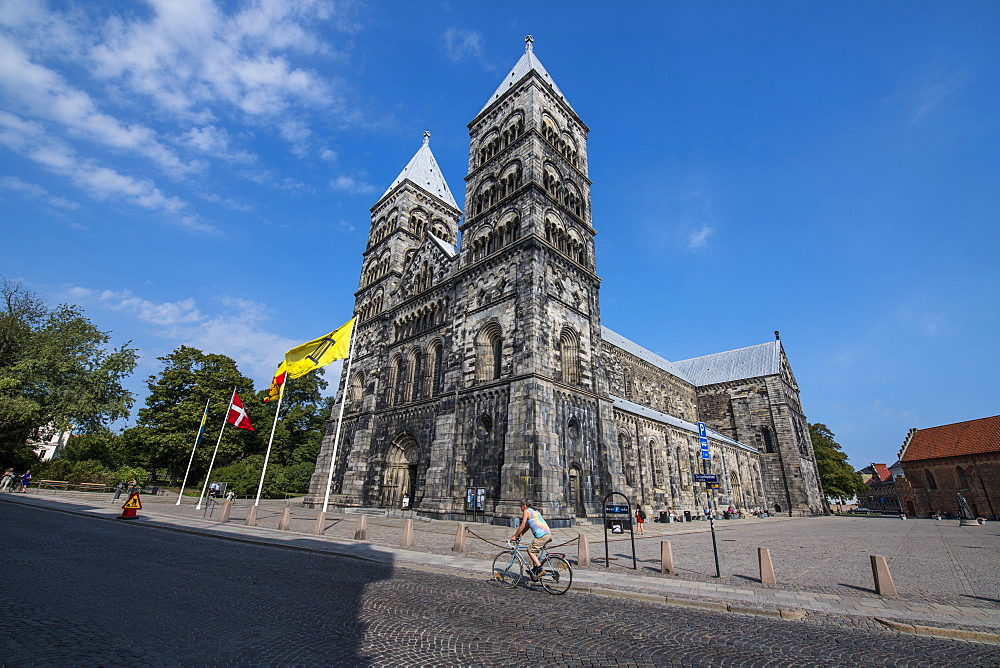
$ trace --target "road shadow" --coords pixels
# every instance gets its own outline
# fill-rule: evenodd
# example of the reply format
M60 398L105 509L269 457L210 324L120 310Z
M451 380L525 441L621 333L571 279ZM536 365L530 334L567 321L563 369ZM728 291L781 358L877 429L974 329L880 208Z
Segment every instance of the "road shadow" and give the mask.
M46 658L63 657L66 664L101 665L179 664L184 665L369 665L370 659L363 653L367 630L385 613L365 607L365 591L392 577L394 569L391 553L358 541L345 546L306 536L281 543L260 542L158 523L116 521L106 515L90 516L20 503L3 504L4 526L18 536L18 550L0 553L0 571L19 574L5 582L5 591L16 600L32 602L4 620L8 666L26 664L44 648ZM58 564L58 573L33 574L29 564ZM59 619L60 633L50 633L53 619ZM332 554L331 547L348 554Z
M964 598L968 598L983 601L1000 604L1000 599L970 595L962 594L961 596Z
M838 583L838 586L843 587L854 590L863 592L869 594L878 594L873 588L869 588L843 583Z

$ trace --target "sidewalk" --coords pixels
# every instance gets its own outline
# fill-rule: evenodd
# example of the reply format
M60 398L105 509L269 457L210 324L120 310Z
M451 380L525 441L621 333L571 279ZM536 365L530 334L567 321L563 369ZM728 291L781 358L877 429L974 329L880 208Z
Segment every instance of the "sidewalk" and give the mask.
M833 564L824 563L831 584L822 584L815 567L802 568L795 584L763 585L748 575L746 544L725 554L729 567L721 580L713 578L714 568L706 569L703 545L709 540L707 523L660 525L646 523L647 535L636 539L637 570L633 570L629 536L609 542L610 566L605 568L604 528L594 525L554 531L554 544L571 542L560 549L575 565L577 554L576 536L583 532L590 540L592 563L587 567L575 566L572 592L817 623L933 635L1000 644L1000 597L995 595L996 581L994 542L1000 527L990 527L990 533L958 533L960 544L985 540L982 560L990 580L979 581L979 563L956 549L975 546L952 544L951 529L929 520L911 521L909 525L862 523L840 525L829 523L830 518L805 519L771 518L720 523L717 534L729 542L749 543L744 534L815 534L797 542L800 562L806 563L811 542L830 543L830 530L881 535L894 531L944 533L949 559L940 567L942 582L956 582L957 591L908 591L893 572L900 595L890 599L874 594L869 567L866 587L851 583ZM457 522L414 520L414 547L398 548L404 519L400 517L368 517L367 541L353 541L358 514L329 513L324 536L312 535L317 511L293 507L290 531L278 531L277 520L287 503L278 501L261 501L256 527L243 526L249 502L234 504L229 524L216 521L222 506L196 510L192 498L177 506L175 497L142 497L143 508L132 524L379 561L404 568L439 572L476 579L489 579L490 562L511 529L471 523L465 556L452 552ZM0 495L0 500L106 519L118 517L124 497L115 504L97 494L45 491L38 493ZM699 563L675 576L659 575L660 540L671 539L677 566L696 561L684 543L697 543ZM924 559L924 578L935 570ZM781 565L774 561L779 582L783 582ZM897 563L906 563L903 555L888 555ZM856 582L865 582L860 573L849 572ZM958 573L948 581L946 571Z

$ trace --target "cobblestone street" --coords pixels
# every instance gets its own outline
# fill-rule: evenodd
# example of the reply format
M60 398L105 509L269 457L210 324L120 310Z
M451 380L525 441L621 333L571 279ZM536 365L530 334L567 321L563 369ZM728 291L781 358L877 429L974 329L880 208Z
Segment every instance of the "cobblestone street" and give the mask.
M18 537L16 549L3 550L1 559L8 602L0 616L0 650L6 665L510 665L840 665L863 664L912 665L995 665L1000 662L1000 646L828 625L821 620L795 622L682 608L575 593L555 598L531 586L500 590L486 579L458 577L364 559L373 547L358 543L354 558L224 540L147 525L92 518L15 503L0 503L0 516L9 535Z

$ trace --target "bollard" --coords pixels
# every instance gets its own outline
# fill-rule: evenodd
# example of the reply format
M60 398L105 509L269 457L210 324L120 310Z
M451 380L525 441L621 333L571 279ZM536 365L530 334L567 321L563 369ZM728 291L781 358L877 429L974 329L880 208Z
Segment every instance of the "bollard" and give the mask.
M403 547L413 547L414 535L413 519L407 519L404 523L402 536L400 546Z
M457 526L453 551L464 554L466 551L465 541L466 535L466 523L460 521Z
M325 533L326 511L320 511L317 516L313 531L312 533L315 535L322 535Z
M888 597L893 597L897 596L897 591L894 585L885 557L880 555L870 555L876 593Z
M223 503L223 507L218 520L219 523L229 523L232 502L227 498Z
M676 575L671 545L670 541L661 541L661 573L665 574Z
M256 526L257 506L255 505L251 505L250 509L244 522L245 526Z
M283 512L280 520L278 525L278 529L284 531L289 530L290 524L290 508L286 507Z
M358 519L356 524L356 528L354 536L354 540L366 540L366 533L367 515L360 515Z
M770 553L768 548L758 547L758 555L760 578L761 584L776 584L776 580L771 559Z
M578 551L577 564L578 568L588 568L591 563L591 556L590 551L589 538L586 534L580 533L578 536Z

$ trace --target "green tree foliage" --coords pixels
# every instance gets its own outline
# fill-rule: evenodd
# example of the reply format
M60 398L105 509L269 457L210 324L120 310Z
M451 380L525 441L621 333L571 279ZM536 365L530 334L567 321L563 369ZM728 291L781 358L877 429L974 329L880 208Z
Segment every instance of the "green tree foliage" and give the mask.
M127 482L134 478L139 486L144 485L150 478L149 473L142 468L129 466L109 467L96 460L86 460L76 461L59 458L36 465L33 470L34 480L52 480L65 481L76 484L81 483L98 483L112 486L121 481Z
M333 403L333 397L323 397L320 393L329 386L323 375L323 369L318 369L298 378L288 380L281 403L279 419L275 429L270 462L288 466L302 463L315 464ZM267 395L267 388L258 393L258 399L265 407L268 437L274 419L273 402L265 404L263 400Z
M127 343L116 349L108 351L109 334L99 330L86 318L78 307L66 305L49 308L32 292L15 282L0 278L0 458L10 465L24 465L34 457L24 441L44 428L72 429L84 434L100 431L115 420L127 416L135 398L120 383L135 369L138 352Z
M818 423L809 425L811 439L824 492L828 498L851 498L865 489L862 476L854 470L848 461L847 455L841 451L841 447L834 439L834 434L826 425Z
M68 461L98 461L105 467L109 469L116 469L129 463L129 457L123 438L107 429L103 429L89 434L71 436L66 445L59 453L59 458Z
M209 401L209 416L204 434L196 452L190 480L197 480L206 473L218 435L227 414L233 387L239 393L256 431L238 429L228 424L223 431L217 466L262 451L261 434L268 426L262 422L264 411L254 392L252 380L243 376L232 359L221 354L207 354L189 346L181 346L165 357L157 358L165 364L160 374L148 378L147 385L150 391L144 407L139 410L137 426L122 434L133 462L149 469L167 469L175 480L183 476L186 469L205 406Z

